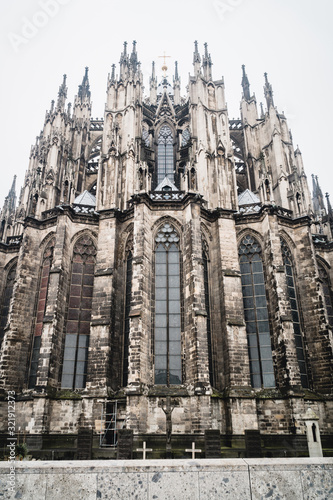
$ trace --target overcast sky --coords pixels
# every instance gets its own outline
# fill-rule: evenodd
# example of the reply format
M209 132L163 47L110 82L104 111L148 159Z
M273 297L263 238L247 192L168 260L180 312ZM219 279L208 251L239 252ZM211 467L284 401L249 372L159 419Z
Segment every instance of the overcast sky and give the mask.
M256 94L257 102L263 101L264 72L268 73L269 80L273 87L275 104L280 112L284 111L293 134L294 146L299 144L310 186L312 173L317 174L324 193L328 191L333 196L333 163L329 155L333 134L331 117L333 113L332 85L333 75L332 51L333 35L332 25L333 4L330 0L225 0L93 0L2 0L0 7L2 77L0 82L1 108L1 133L3 156L1 167L0 207L11 186L13 175L17 173L18 195L28 165L30 148L43 126L45 113L52 99L56 99L63 73L67 73L68 101L72 102L83 77L85 66L89 66L89 75L93 104L92 117L103 117L107 76L113 63L118 64L124 41L131 43L136 40L147 92L152 59L156 61L159 78L162 74L160 56L166 51L168 56L169 73L172 77L174 61L178 60L184 96L189 73L192 73L193 41L198 40L201 54L206 41L212 57L214 79L225 78L226 94L230 118L240 117L239 106L241 95L241 65L245 63L252 90Z

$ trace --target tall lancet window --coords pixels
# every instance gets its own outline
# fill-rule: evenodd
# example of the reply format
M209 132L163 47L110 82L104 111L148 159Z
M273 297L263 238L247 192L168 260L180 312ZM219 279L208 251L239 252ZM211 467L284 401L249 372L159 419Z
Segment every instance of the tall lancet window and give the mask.
M333 327L333 304L332 297L331 284L329 276L326 270L322 264L318 262L319 277L320 277L323 296L324 296L324 302L326 310L328 321L330 326Z
M293 265L291 253L289 248L283 239L281 239L281 247L287 282L287 289L291 310L293 324L297 358L299 366L302 387L307 388L308 386L308 379L305 356L301 323L298 304L297 294L295 285Z
M209 370L210 384L214 387L214 373L213 368L212 345L211 327L210 308L209 280L208 269L208 247L207 243L203 240L203 248L202 253L204 276L204 283L205 303L205 307L207 315L207 332L208 354Z
M52 264L55 241L54 237L47 245L44 252L43 259L40 282L35 325L32 349L30 367L28 386L30 388L34 388L37 380L37 373L40 354L41 339L43 324L47 302L49 283L50 269Z
M265 288L265 282L262 257L262 250L260 245L257 240L250 235L248 235L243 238L239 247L239 255L243 297L244 310L248 343L251 381L253 387L257 388L262 387L275 387L275 382L271 344L271 340L268 316L268 312Z
M170 127L166 125L161 127L158 137L158 143L157 166L157 186L167 176L171 182L174 182L174 160L173 139L173 135L172 131Z
M128 368L129 346L130 319L131 294L132 292L132 274L133 252L133 240L131 236L127 242L126 255L126 275L125 298L125 305L124 328L124 333L123 356L123 387L127 386L128 382Z
M1 306L0 311L0 348L1 348L5 333L5 329L7 324L9 312L10 302L13 294L14 282L16 274L17 263L12 264L8 271L7 276L5 288L3 293Z
M66 332L62 376L62 387L71 389L84 388L86 383L88 353L93 290L96 249L92 239L88 236L83 236L74 245L71 275L70 291L66 324Z
M181 384L182 380L181 351L181 308L180 285L180 262L179 237L176 231L167 221L158 232L155 241L155 336L155 384L166 385L170 385Z

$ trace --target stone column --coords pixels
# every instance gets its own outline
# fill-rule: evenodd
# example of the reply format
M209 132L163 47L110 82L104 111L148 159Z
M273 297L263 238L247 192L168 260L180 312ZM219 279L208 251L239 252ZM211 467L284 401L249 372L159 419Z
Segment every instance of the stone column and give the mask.
M262 223L262 231L266 236L265 247L263 251L267 265L266 272L267 291L269 299L269 311L271 316L273 328L273 353L275 353L276 376L276 380L278 387L286 389L297 386L299 387L301 383L294 339L294 332L289 299L287 292L287 286L285 268L283 261L281 249L281 244L278 220L276 214L270 213L268 208L267 214Z
M222 319L223 337L222 341L223 347L222 353L223 359L221 362L225 380L225 388L232 388L250 386L250 374L247 338L244 318L243 305L243 301L236 235L235 223L230 212L222 213L217 222L218 226L218 242L220 254L220 264L222 268L222 280L220 292L222 294L224 302L224 307Z
M184 234L184 244L183 251L185 256L184 263L183 276L185 295L184 303L185 307L185 359L186 381L188 383L194 384L195 390L198 394L204 394L210 385L209 374L208 342L207 335L207 314L205 306L204 273L202 258L202 242L200 212L200 203L191 203L186 209L186 224Z
M151 308L152 272L152 245L151 222L149 215L149 208L143 203L134 204L133 260L132 269L132 295L130 313L129 350L128 384L127 393L132 394L137 392L142 384L147 384L152 383L151 372L152 365L151 354L151 323L152 319Z
M40 235L36 233L35 228L28 221L19 253L17 266L16 281L14 285L10 312L8 318L9 328L5 334L2 351L0 371L0 385L7 390L15 390L17 393L23 389L26 381L26 368L29 362L29 352L30 348L33 322L33 316L38 280L36 276L40 267L41 261L40 248Z
M312 379L314 390L326 394L331 393L333 381L332 360L332 334L326 322L323 300L317 269L315 251L312 239L308 217L304 219L295 232L295 240L297 251L297 284L300 295L300 302L302 310L304 327L304 342L308 347L308 365L310 380ZM301 292L306 290L306 294Z
M88 362L88 369L86 389L91 393L102 396L107 394L107 387L111 387L111 349L110 334L113 314L114 314L112 301L113 291L113 277L115 261L115 247L117 235L117 222L114 211L110 210L101 213L100 218L94 283L89 347Z

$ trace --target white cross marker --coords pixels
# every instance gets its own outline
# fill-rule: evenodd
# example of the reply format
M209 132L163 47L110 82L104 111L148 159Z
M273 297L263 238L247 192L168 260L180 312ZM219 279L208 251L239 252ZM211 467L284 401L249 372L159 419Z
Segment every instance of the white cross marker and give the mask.
M195 449L195 442L192 442L192 448L190 449L185 449L185 453L186 452L192 453L192 459L193 459L197 458L195 456L196 453L200 453L203 451L200 449Z
M143 460L147 459L146 458L146 453L149 452L153 451L152 449L146 448L146 443L144 440L143 444L143 448L137 449L135 450L138 452L143 452Z

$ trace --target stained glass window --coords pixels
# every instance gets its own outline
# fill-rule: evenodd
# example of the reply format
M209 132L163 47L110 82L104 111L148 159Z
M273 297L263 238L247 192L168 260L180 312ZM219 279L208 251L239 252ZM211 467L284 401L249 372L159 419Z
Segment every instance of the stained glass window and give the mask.
M66 324L66 332L62 374L62 387L71 389L84 388L86 383L88 353L92 304L96 249L92 239L88 236L84 236L77 241L74 247L72 265L68 310Z
M289 248L283 239L281 239L281 247L287 282L287 291L291 309L292 319L294 330L294 334L296 349L298 363L299 365L302 387L307 388L308 386L308 379L305 355L305 351L303 342L302 327L299 312L297 294L295 286L293 265L291 253Z
M4 338L5 328L7 324L9 311L10 303L12 297L17 265L16 261L10 268L7 275L7 278L2 300L0 312L0 349Z
M248 235L243 238L239 248L239 254L244 308L249 354L251 382L253 387L257 388L262 387L275 387L275 380L272 356L271 341L265 285L261 246L255 238L250 235Z
M158 137L157 179L157 184L160 184L166 176L174 183L174 162L173 139L173 135L170 127L166 125L161 127Z
M322 264L318 262L318 266L319 274L321 281L322 292L324 297L324 302L328 319L329 325L333 328L333 309L331 285L330 279L328 274L326 270Z
M29 388L33 388L36 386L38 365L40 355L41 339L43 323L46 308L49 283L50 269L52 264L55 239L53 238L47 245L44 252L41 276L37 306L37 312L34 333L30 367L28 386Z
M155 352L155 384L168 385L181 384L182 380L181 371L181 310L180 287L180 264L179 237L176 231L170 224L166 222L156 235L155 242Z

